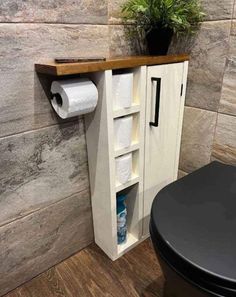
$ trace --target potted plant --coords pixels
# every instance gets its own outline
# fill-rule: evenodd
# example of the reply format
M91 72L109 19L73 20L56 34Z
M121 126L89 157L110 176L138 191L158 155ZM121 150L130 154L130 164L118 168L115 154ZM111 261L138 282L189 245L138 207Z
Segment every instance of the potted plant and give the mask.
M173 35L193 34L198 28L205 15L202 10L199 0L129 0L122 5L122 15L125 20L131 22L135 30L131 31L139 36L144 36L146 39L148 49L150 55L166 55Z

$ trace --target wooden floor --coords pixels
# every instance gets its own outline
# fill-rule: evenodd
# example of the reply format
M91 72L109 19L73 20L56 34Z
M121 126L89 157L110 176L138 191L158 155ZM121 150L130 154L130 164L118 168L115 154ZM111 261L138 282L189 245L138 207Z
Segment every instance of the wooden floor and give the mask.
M94 243L82 251L42 274L8 294L4 297L83 297L128 297L139 296L146 297L163 296L163 286L164 282L160 268L155 256L150 240L147 240L118 260L113 263Z

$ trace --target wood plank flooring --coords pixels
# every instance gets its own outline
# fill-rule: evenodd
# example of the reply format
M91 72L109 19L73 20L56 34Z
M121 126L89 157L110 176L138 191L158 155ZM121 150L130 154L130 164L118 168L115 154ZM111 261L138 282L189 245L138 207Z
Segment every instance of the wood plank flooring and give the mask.
M94 243L77 254L54 267L13 291L3 297L127 297L159 297L163 296L163 290L164 282L160 267L156 259L150 240L149 239L144 242L118 260L113 263Z

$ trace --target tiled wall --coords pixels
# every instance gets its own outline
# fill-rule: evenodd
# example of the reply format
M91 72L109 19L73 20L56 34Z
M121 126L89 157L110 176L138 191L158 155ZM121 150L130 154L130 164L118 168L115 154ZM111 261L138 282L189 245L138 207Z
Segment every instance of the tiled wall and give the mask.
M87 157L83 118L75 118L68 121L61 121L53 113L46 94L49 88L50 80L42 76L37 76L34 71L34 63L51 59L56 56L109 55L108 3L103 0L84 0L80 1L64 0L45 0L39 1L6 0L0 2L0 169L0 296L6 292L43 271L86 246L93 241L93 234L87 163Z
M191 55L188 86L184 119L183 133L181 150L180 165L181 174L188 173L214 160L218 160L228 164L236 165L236 9L234 0L228 0L226 1L205 1L205 9L208 14L207 19L202 25L200 31L191 45L189 51ZM179 52L178 46L173 45L172 52Z
M85 135L83 117L63 121L56 117L49 103L49 91L52 78L35 74L34 63L53 60L55 56L105 56L131 53L131 44L124 40L124 26L111 24L110 17L113 5L111 1L97 0L43 0L39 1L5 0L0 2L0 131L0 277L0 296L15 287L83 248L93 241L93 233Z
M125 0L84 0L80 1L66 0L47 0L37 1L7 0L0 3L0 150L0 295L1 295L89 244L93 239L86 147L83 118L61 121L53 113L46 95L50 84L50 78L36 75L34 71L34 63L51 59L56 56L100 55L107 56L135 54L135 42L126 40L123 24L119 16L120 4ZM215 158L234 164L236 163L236 102L234 82L236 75L236 18L231 24L233 0L219 1L212 0L208 1L204 0L204 5L208 13L208 21L204 22L191 50L191 60L180 165L181 173L190 172ZM189 50L183 42L183 46L173 45L172 51L176 52Z

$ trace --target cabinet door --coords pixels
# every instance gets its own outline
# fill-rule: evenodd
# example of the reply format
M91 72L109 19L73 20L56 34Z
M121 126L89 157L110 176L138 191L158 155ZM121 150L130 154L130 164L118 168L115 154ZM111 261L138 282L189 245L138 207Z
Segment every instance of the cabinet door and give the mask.
M156 195L163 187L177 179L179 158L180 142L181 137L184 102L186 83L187 70L188 62L172 64L148 67L147 76L146 120L145 153L144 182L144 208L143 235L146 236L149 231L149 221L152 202Z

